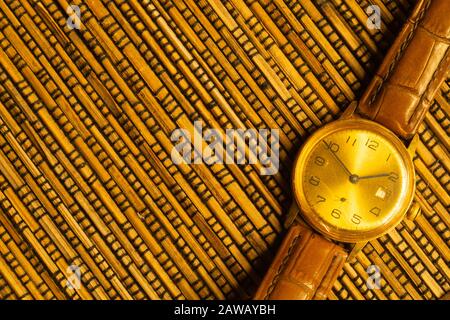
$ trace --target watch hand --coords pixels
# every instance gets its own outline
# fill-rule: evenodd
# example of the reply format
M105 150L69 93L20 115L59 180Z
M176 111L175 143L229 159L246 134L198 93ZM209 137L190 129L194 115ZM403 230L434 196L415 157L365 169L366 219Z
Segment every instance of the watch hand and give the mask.
M337 155L335 152L333 152L329 147L328 149L335 158L339 163L341 166L346 172L349 176L351 176L353 175L347 167L343 162ZM326 145L328 148L328 144L324 141L323 141Z
M390 176L390 173L385 173L383 174L372 175L366 176L358 177L358 180L365 179L377 178Z

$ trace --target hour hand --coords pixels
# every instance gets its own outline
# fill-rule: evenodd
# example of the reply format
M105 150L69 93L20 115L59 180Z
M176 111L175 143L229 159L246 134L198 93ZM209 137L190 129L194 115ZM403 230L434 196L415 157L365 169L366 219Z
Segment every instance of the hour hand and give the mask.
M336 152L334 152L331 148L331 142L328 144L327 142L323 141L325 143L326 147L338 162L340 165L346 172L349 177L353 175L344 163L339 157Z
M370 175L366 176L362 176L358 177L358 180L367 179L375 178L386 177L392 175L389 173L384 173L382 174Z
M387 177L391 175L391 173L381 173L383 174L369 175L365 176L351 175L350 177L350 181L355 184L359 182L360 180L376 178Z

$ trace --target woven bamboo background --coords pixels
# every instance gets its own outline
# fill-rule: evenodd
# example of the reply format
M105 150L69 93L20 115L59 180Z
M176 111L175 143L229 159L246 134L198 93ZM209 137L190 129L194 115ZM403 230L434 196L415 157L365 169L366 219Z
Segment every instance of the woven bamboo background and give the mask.
M0 299L246 299L253 295L283 234L282 224L290 202L289 178L293 157L306 136L325 123L337 118L350 101L358 98L414 4L416 0L272 0L102 0L0 0ZM449 80L441 88L420 130L420 142L415 160L418 195L424 215L414 222L404 222L392 233L368 244L352 264L347 264L336 285L331 299L438 299L450 290L449 139ZM175 128L192 128L194 120L201 120L210 128L257 128L280 129L280 174L261 177L258 165L174 165L169 158L173 145L169 136ZM368 29L366 7L372 3L381 7L383 22L381 30ZM366 267L374 264L381 269L381 290L368 290ZM68 4L80 5L81 30L67 28ZM77 291L67 286L71 264L80 267L83 286Z

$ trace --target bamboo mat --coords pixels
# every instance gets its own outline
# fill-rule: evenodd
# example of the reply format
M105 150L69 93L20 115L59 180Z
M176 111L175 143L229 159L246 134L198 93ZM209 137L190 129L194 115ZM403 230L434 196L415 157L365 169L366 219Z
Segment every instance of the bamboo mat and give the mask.
M293 158L301 143L312 131L337 118L351 101L358 98L414 4L416 0L283 0L174 0L70 0L0 0L0 299L245 299L252 296L272 259L283 233L282 225L291 199L289 180ZM347 264L334 287L331 299L438 299L450 290L450 235L449 80L441 88L420 130L420 142L415 160L418 195L424 214L413 223L404 222L388 235L369 243L351 264ZM260 176L258 165L175 165L171 160L171 132L177 128L191 128L198 119L210 128L280 129L280 172L273 176ZM380 30L368 29L365 9L372 4L380 6L384 24ZM69 30L66 9L70 4L80 6L81 28ZM381 268L380 290L369 290L366 281L370 264ZM66 282L75 274L71 266L79 267L82 287L75 289Z

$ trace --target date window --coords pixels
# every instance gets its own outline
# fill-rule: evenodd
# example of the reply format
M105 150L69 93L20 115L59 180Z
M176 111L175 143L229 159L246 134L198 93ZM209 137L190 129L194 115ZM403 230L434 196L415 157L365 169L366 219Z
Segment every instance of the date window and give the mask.
M381 185L377 190L375 194L376 197L382 200L384 200L389 197L391 192L383 187Z

